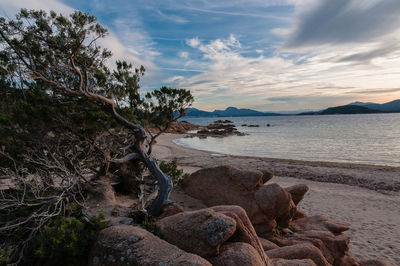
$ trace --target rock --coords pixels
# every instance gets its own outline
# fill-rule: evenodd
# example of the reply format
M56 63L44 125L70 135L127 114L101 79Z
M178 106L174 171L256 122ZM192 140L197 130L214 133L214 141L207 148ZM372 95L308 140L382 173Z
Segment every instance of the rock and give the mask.
M172 245L165 241L160 239L149 232L139 227L124 225L119 225L106 228L100 232L98 238L91 251L89 258L89 266L108 265L172 265L185 265L212 266L209 262L202 258L194 254L187 253Z
M339 234L349 229L349 224L345 222L331 220L322 215L314 215L316 216L312 216L299 219L293 221L292 226L296 228L306 231L314 230L315 231L329 231L335 234Z
M266 265L261 258L256 250L250 245L246 243L240 242L235 242L233 243L225 244L221 249L220 253L217 257L206 258L215 266L235 266L239 265L254 266L262 266Z
M347 255L337 259L336 258L333 264L335 266L358 266L360 265L356 259L349 255ZM374 266L377 266L375 263Z
M279 248L279 246L272 242L268 240L263 238L259 238L259 239L264 251L267 251L272 249Z
M331 265L325 258L319 249L313 245L309 243L302 243L294 245L283 247L266 251L267 256L272 259L274 258L293 259L309 259L313 260L313 262L319 266L329 266Z
M297 259L293 260L281 259L272 259L273 266L318 266L310 259Z
M273 178L274 174L274 172L272 170L268 169L264 169L260 171L264 174L263 175L262 180L264 184Z
M230 205L238 205L245 209L247 214L254 225L256 220L257 223L261 223L268 220L261 211L254 198L254 191L246 189L252 186L256 186L261 182L253 177L262 174L250 174L250 180L246 180L247 176L245 171L238 171L237 169L230 166L221 166L219 167L202 169L194 173L184 180L182 185L184 192L190 196L203 201L207 206ZM241 173L244 175L239 175Z
M185 210L182 207L177 204L168 204L163 207L163 211L159 218L163 218L179 213L183 212Z
M261 187L255 193L255 199L258 205L261 209L264 214L271 220L276 220L278 226L287 227L291 219L294 214L295 207L291 199L291 195L277 184L273 183L274 184L265 185Z
M307 185L303 184L299 184L289 187L285 188L286 192L287 190L291 195L292 199L296 206L297 206L299 202L303 199L305 194L307 193L309 189Z
M266 256L264 250L258 237L244 209L239 206L216 206L211 208L211 209L235 219L236 223L236 230L233 236L228 240L231 242L241 242L250 244L255 250L259 253L260 257L266 265L269 265L269 260Z
M202 200L207 206L228 205L236 205L240 206L245 210L257 233L270 236L277 226L287 227L293 216L297 213L297 209L294 203L292 202L290 193L285 190L276 184L263 185L263 174L259 171L243 171L230 166L221 166L217 167L199 170L184 180L182 187L186 194L194 198Z
M233 235L236 229L236 223L234 219L223 214L218 213L211 209L202 209L202 210L179 213L162 219L156 222L156 224L164 239L170 243L175 245L187 252L198 254L202 257L209 257L218 254L220 246L229 238Z

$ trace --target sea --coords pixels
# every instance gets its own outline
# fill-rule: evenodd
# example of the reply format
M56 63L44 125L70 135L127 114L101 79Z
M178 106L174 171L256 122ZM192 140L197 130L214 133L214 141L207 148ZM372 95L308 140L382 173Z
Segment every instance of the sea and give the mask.
M246 134L243 136L214 137L202 138L182 138L174 140L176 144L195 149L225 154L247 156L314 161L357 163L377 165L400 166L400 112L391 114L365 114L343 115L287 116L241 117L193 118L186 117L182 119L194 124L207 125L217 120L231 120L239 131ZM241 126L245 124L250 125L258 125L259 127Z

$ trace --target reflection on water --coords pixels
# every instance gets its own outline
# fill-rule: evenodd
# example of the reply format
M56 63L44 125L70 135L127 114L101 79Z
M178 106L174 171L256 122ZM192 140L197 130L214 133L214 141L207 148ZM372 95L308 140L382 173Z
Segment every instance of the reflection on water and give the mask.
M395 166L400 166L400 114L366 114L362 115L336 115L314 116L287 116L265 117L239 117L217 118L183 118L187 121L196 124L206 125L218 119L228 119L234 122L240 132L248 133L244 136L231 136L223 138L209 138L205 139L193 138L186 138L175 140L177 144L197 149L236 155L305 160L320 161L347 162L390 165ZM257 124L261 127L242 127L241 124ZM272 125L267 128L267 124Z

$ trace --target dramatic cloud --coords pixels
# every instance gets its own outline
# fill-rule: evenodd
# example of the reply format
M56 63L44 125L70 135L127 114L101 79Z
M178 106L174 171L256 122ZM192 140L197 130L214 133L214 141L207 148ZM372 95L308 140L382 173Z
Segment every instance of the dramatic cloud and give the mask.
M195 96L195 107L209 109L222 109L228 106L246 107L266 111L321 109L327 106L345 104L354 100L383 102L399 98L398 79L400 72L400 0L241 0L156 0L152 1L134 0L90 0L86 1L66 0L3 0L0 11L5 15L12 16L22 7L48 10L69 13L76 9L88 12L98 17L100 22L110 30L110 36L100 43L114 52L114 59L123 59L145 67L147 71L141 85L144 90L149 90L165 85L190 89Z
M336 0L334 1L320 1L311 12L307 12L301 15L299 24L292 36L287 45L289 47L310 46L331 43L341 44L346 43L364 42L374 40L383 36L390 34L400 26L400 1L396 0L366 0L362 1L356 0Z

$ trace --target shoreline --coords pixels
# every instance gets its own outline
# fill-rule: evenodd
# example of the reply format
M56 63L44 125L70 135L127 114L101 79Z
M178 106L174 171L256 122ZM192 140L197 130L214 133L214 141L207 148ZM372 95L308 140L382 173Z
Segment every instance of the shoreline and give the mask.
M372 259L380 258L391 262L395 265L400 265L400 232L397 228L400 223L400 213L398 209L400 205L400 192L388 189L382 190L400 176L400 169L370 165L331 163L321 163L304 161L227 155L192 149L175 144L171 140L186 136L182 134L166 134L160 136L153 150L156 159L168 161L176 158L178 165L188 174L203 168L228 165L251 170L267 168L274 170L275 175L269 183L277 183L283 187L287 187L298 184L306 184L310 189L298 207L308 215L322 214L331 219L350 223L350 230L346 233L351 236L350 247L350 252L359 259ZM171 194L171 199L187 210L201 209L206 207L203 203L186 195L178 186ZM373 180L377 176L386 182L380 185L378 181L374 186ZM355 184L347 184L349 175Z
M180 165L188 167L197 167L202 168L232 163L234 166L247 168L250 163L255 169L268 168L274 170L276 176L283 176L315 181L332 183L345 184L369 189L383 193L396 194L400 191L400 167L368 164L316 161L311 161L288 159L270 158L250 156L231 155L208 151L194 149L173 143L173 139L185 138L186 134L176 134L168 133L160 136L155 147L157 149L156 156L157 159L170 158L176 157ZM200 159L192 162L193 156Z
M331 167L354 168L354 167L373 168L381 168L389 170L400 170L400 166L395 166L380 164L371 164L359 162L352 162L328 161L306 160L295 159L275 158L271 157L253 156L238 155L230 154L223 153L197 149L178 144L173 141L177 139L184 138L188 135L186 134L182 134L168 133L170 134L180 136L175 138L170 141L176 145L187 149L206 152L210 153L236 157L247 159L255 158L273 162L282 162L286 163L315 165Z

